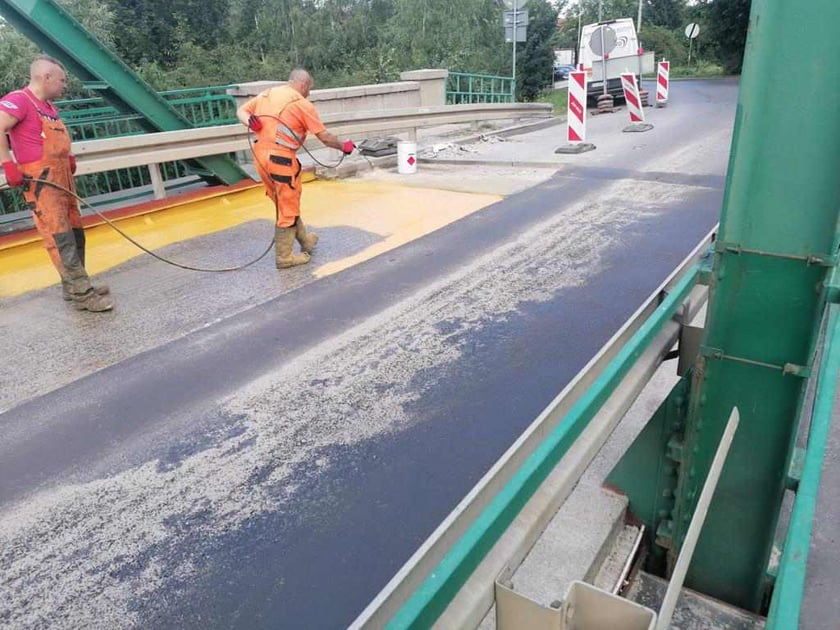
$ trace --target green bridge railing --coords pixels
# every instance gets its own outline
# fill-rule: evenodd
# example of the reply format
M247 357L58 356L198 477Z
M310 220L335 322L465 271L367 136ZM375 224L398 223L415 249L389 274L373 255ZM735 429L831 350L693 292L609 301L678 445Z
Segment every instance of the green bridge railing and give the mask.
M145 131L140 124L141 116L120 112L100 97L55 102L74 142L141 134ZM196 127L231 124L236 122L236 103L234 97L227 93L231 86L213 86L209 87L165 91L159 94L177 111ZM118 199L128 199L139 194L134 189L151 185L150 173L146 167L134 167L80 176L75 179L79 196L86 198L106 197L100 203L116 201L114 194L124 192ZM0 195L0 222L22 212L25 207L21 192L4 190ZM177 161L160 164L163 180L175 180L197 172L183 162Z
M446 104L506 103L514 102L514 95L515 85L512 77L456 72L449 72L446 88Z

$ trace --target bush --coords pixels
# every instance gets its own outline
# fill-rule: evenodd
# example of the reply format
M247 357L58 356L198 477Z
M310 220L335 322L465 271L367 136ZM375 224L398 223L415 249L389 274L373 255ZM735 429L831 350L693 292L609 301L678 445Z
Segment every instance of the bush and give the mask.
M672 66L670 70L670 77L717 77L726 75L723 65L701 61L697 64L689 67L683 66Z

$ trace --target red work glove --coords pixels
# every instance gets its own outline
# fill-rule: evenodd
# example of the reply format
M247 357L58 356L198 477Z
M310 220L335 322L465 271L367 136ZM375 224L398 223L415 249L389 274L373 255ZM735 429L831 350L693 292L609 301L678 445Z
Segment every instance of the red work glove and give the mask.
M250 115L248 122L248 128L255 133L260 131L262 129L263 125L261 121L258 117L254 115Z
M70 166L71 174L75 174L77 169L77 164L75 156L73 154L69 154L68 158Z
M24 182L24 175L19 169L17 164L13 161L7 161L2 163L3 170L8 184L12 187L16 187L21 186Z
M352 153L356 146L351 140L345 140L342 145L342 150L344 154L348 154Z

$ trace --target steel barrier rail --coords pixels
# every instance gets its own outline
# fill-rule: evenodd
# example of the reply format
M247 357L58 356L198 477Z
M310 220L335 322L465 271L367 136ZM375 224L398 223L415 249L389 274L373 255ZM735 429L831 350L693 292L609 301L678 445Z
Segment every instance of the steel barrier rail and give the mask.
M665 281L550 404L431 535L352 624L352 629L392 627L431 627L436 622L443 627L475 627L492 604L495 578L507 567L515 567L527 553L625 411L674 342L681 326L672 317L682 305L684 321L689 321L706 298L707 288L694 285L698 277L698 260L709 249L716 227ZM597 412L611 417L590 422ZM582 437L592 427L599 435ZM540 479L547 480L540 488Z
M247 132L244 126L236 124L86 141L75 143L73 149L78 161L78 175L100 172L126 167L146 165L244 150L249 148ZM337 113L325 115L321 118L329 130L338 135L362 135L374 132L416 131L418 128L489 120L527 118L549 118L552 114L552 105L537 103L487 104L442 106L375 111ZM316 139L309 139L306 147L316 148L323 145Z
M243 125L234 124L76 142L72 147L78 163L77 176L139 166L148 166L157 199L166 195L159 167L162 163L249 150L248 133ZM343 112L324 115L321 119L331 132L341 136L356 136L384 132L392 133L407 132L415 141L417 128L492 120L537 118L551 118L553 106L543 103L483 104L455 105L358 112ZM306 147L314 150L324 146L316 139L309 138ZM0 182L5 183L5 178L0 174Z
M802 472L796 491L796 495L783 547L777 578L770 605L766 626L767 630L782 630L799 626L802 601L805 590L813 523L817 507L823 463L830 433L836 394L840 380L840 303L837 292L840 288L840 272L835 268L827 287L828 302L824 310L825 336L817 379L817 383Z

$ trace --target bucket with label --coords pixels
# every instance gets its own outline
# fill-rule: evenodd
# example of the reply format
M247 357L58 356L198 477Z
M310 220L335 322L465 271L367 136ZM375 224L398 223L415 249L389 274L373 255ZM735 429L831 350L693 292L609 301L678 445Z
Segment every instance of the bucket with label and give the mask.
M411 174L416 173L417 167L417 146L416 142L400 141L397 145L398 173L403 174Z

